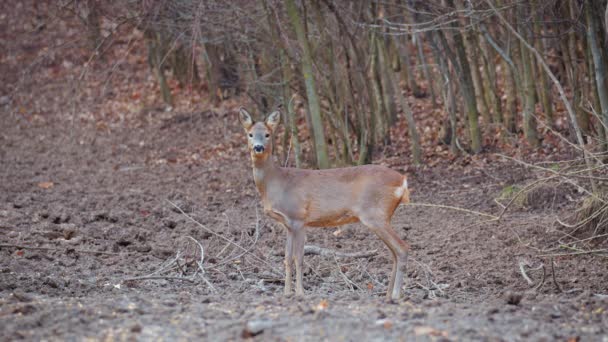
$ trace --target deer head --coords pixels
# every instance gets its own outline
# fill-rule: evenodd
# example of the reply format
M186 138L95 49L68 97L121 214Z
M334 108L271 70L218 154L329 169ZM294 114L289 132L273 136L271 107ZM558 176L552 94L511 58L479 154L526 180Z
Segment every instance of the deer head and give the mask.
M239 120L244 128L248 138L248 147L253 161L266 161L272 154L273 142L273 134L277 127L280 121L280 112L276 111L268 115L264 121L254 122L250 114L242 106L239 111Z

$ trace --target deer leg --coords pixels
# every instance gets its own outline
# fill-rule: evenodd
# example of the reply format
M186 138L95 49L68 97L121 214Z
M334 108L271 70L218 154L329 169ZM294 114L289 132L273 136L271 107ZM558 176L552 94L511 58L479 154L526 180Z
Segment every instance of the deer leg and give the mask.
M284 295L289 296L292 291L292 273L293 251L293 237L294 235L292 229L286 228L287 232L286 243L284 265L285 263L285 278Z
M395 281L397 270L397 258L394 252L390 247L389 249L392 257L393 263L391 273L389 280L389 283L387 289L387 293L386 295L387 299L390 299L395 285Z
M365 220L363 217L360 221L370 228L386 245L392 254L393 260L393 265L386 296L390 299L396 300L399 299L404 276L407 258L407 252L408 248L406 243L402 240L392 228L389 222L385 222L381 223L380 220Z
M296 270L296 296L304 296L303 279L303 267L304 245L306 240L305 235L304 227L300 227L294 230L293 251Z

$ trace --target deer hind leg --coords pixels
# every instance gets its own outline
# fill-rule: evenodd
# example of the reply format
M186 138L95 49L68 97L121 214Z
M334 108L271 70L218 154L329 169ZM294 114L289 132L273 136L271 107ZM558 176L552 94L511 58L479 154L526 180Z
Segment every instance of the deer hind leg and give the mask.
M287 232L286 243L284 264L285 266L285 278L284 295L289 296L292 291L292 274L293 252L293 239L294 235L291 229L285 227Z
M406 243L401 239L393 229L387 220L369 219L361 218L361 222L371 229L386 245L390 251L393 258L393 265L386 296L390 299L396 300L400 298L400 294L406 267L407 257L407 252L408 248Z

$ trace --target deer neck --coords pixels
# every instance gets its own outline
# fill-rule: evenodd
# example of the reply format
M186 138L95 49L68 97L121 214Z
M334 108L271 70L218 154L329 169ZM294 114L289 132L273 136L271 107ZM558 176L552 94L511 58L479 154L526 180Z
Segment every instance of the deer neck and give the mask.
M252 158L254 182L257 188L262 197L265 197L266 193L267 186L269 181L275 176L278 169L274 164L272 156L269 156L263 159L261 158Z

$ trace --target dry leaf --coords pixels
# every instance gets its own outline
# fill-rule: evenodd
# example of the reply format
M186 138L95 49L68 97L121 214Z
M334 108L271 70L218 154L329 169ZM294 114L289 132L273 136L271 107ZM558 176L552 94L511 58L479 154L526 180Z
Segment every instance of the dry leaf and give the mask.
M376 321L376 325L381 326L385 329L389 329L393 327L393 322L389 319L381 319Z
M53 188L54 184L53 182L40 182L39 184L38 182L38 187L44 189L48 189Z
M414 330L414 334L418 336L424 335L437 336L447 337L448 335L446 331L441 331L428 326L419 326L421 327L416 327Z
M315 307L316 311L322 311L327 309L329 304L327 300L325 299L324 299L320 301L319 304Z

